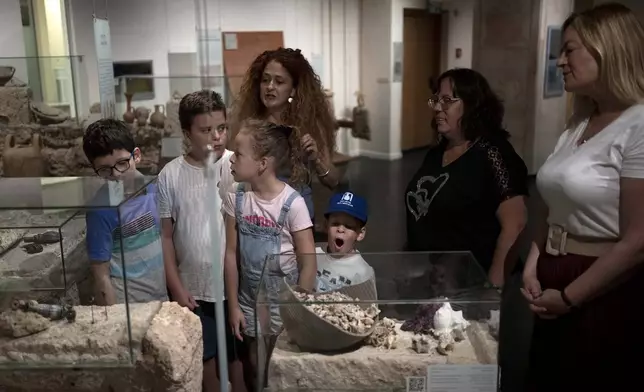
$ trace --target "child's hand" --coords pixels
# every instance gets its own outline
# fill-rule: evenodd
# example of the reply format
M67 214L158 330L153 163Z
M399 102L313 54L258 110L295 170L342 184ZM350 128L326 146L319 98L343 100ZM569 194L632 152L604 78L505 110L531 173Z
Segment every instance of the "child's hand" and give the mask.
M199 306L191 294L185 290L182 290L178 293L172 293L172 299L176 301L180 306L185 307L191 310L195 310L194 309Z
M230 318L230 324L234 334L240 341L244 341L241 333L246 327L245 318L243 313L240 308L237 306L230 310L229 320Z

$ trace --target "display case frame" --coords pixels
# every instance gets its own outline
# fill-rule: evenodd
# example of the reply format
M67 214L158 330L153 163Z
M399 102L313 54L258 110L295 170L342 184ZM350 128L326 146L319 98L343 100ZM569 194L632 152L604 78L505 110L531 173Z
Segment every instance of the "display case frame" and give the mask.
M154 176L133 175L122 181L109 181L95 177L34 178L0 178L0 231L4 240L8 233L20 232L2 243L0 275L0 369L65 368L130 368L136 363L134 348L144 336L140 332L132 331L132 310L151 311L143 304L134 304L128 289L128 264L124 251L124 242L131 239L117 234L127 230L121 220L124 215L124 207L139 196L155 197ZM86 214L91 213L109 214L118 222L112 232L112 260L106 261L119 265L123 275L117 294L117 305L100 307L101 300L93 297L80 298L76 285L91 277L86 240ZM41 246L31 254L24 249L26 236L36 236L47 231L50 236L46 242L30 241ZM26 331L26 322L39 326ZM6 328L11 322L14 328Z
M324 275L328 281L334 277L333 263L343 259L341 255L276 255L267 257L255 300L254 319L254 350L258 363L255 390L272 391L296 390L301 391L342 390L379 391L404 391L407 383L422 382L431 391L432 382L437 383L441 374L449 373L453 382L466 382L472 372L480 375L493 391L499 384L497 336L501 305L501 294L487 283L487 275L470 252L433 252L413 253L398 252L394 253L364 253L359 255L373 268L373 277L367 280L320 293L303 290L294 275L283 273L318 259L318 279ZM331 312L352 313L344 322L332 317ZM445 325L445 314L450 316L449 327L440 327L441 322ZM375 318L369 314L375 307L379 312ZM339 273L336 279L350 280Z

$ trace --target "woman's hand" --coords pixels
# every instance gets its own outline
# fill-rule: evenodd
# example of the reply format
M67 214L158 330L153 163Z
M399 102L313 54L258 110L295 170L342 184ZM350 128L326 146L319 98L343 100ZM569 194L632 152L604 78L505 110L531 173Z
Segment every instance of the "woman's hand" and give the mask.
M552 289L547 289L540 294L537 298L533 297L531 293L522 288L521 291L530 304L530 309L538 315L539 317L547 319L552 319L562 315L567 314L570 310L569 306L563 300L561 291Z
M171 292L172 299L178 303L181 307L186 307L190 310L194 310L198 305L196 301L192 295L185 289L181 288L176 292Z
M314 161L318 159L320 154L319 155L318 147L316 141L308 134L304 134L301 139L301 146L307 155L309 160Z

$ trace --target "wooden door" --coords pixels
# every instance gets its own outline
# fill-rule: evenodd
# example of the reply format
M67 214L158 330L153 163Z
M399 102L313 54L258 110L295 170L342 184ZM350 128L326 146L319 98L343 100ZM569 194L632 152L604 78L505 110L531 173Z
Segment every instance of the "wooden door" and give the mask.
M532 162L534 154L533 142L535 129L534 130L535 84L537 57L541 55L537 49L539 30L539 9L541 2L537 0L479 0L476 4L473 33L473 68L486 77L492 88L503 100L505 107L504 123L511 136L510 140L516 151L527 162Z
M224 71L227 79L229 98L234 99L239 91L245 75L249 67L256 58L260 54L267 50L274 50L284 46L283 39L283 32L279 31L271 31L267 32L222 32Z
M441 50L441 15L431 14L424 10L404 9L403 44L403 66L401 128L401 147L402 151L428 146L434 141L435 137L431 128L432 112L427 105L427 100L432 94L430 81L438 77L440 72Z

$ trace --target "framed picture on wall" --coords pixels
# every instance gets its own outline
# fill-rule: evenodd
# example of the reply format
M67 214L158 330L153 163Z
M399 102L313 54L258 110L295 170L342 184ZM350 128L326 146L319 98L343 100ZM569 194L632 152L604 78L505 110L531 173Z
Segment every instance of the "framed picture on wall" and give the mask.
M560 26L549 26L547 31L546 52L545 66L544 85L544 98L549 98L562 96L564 93L564 86L563 77L561 69L557 67L557 60L560 54L561 46L562 31Z

